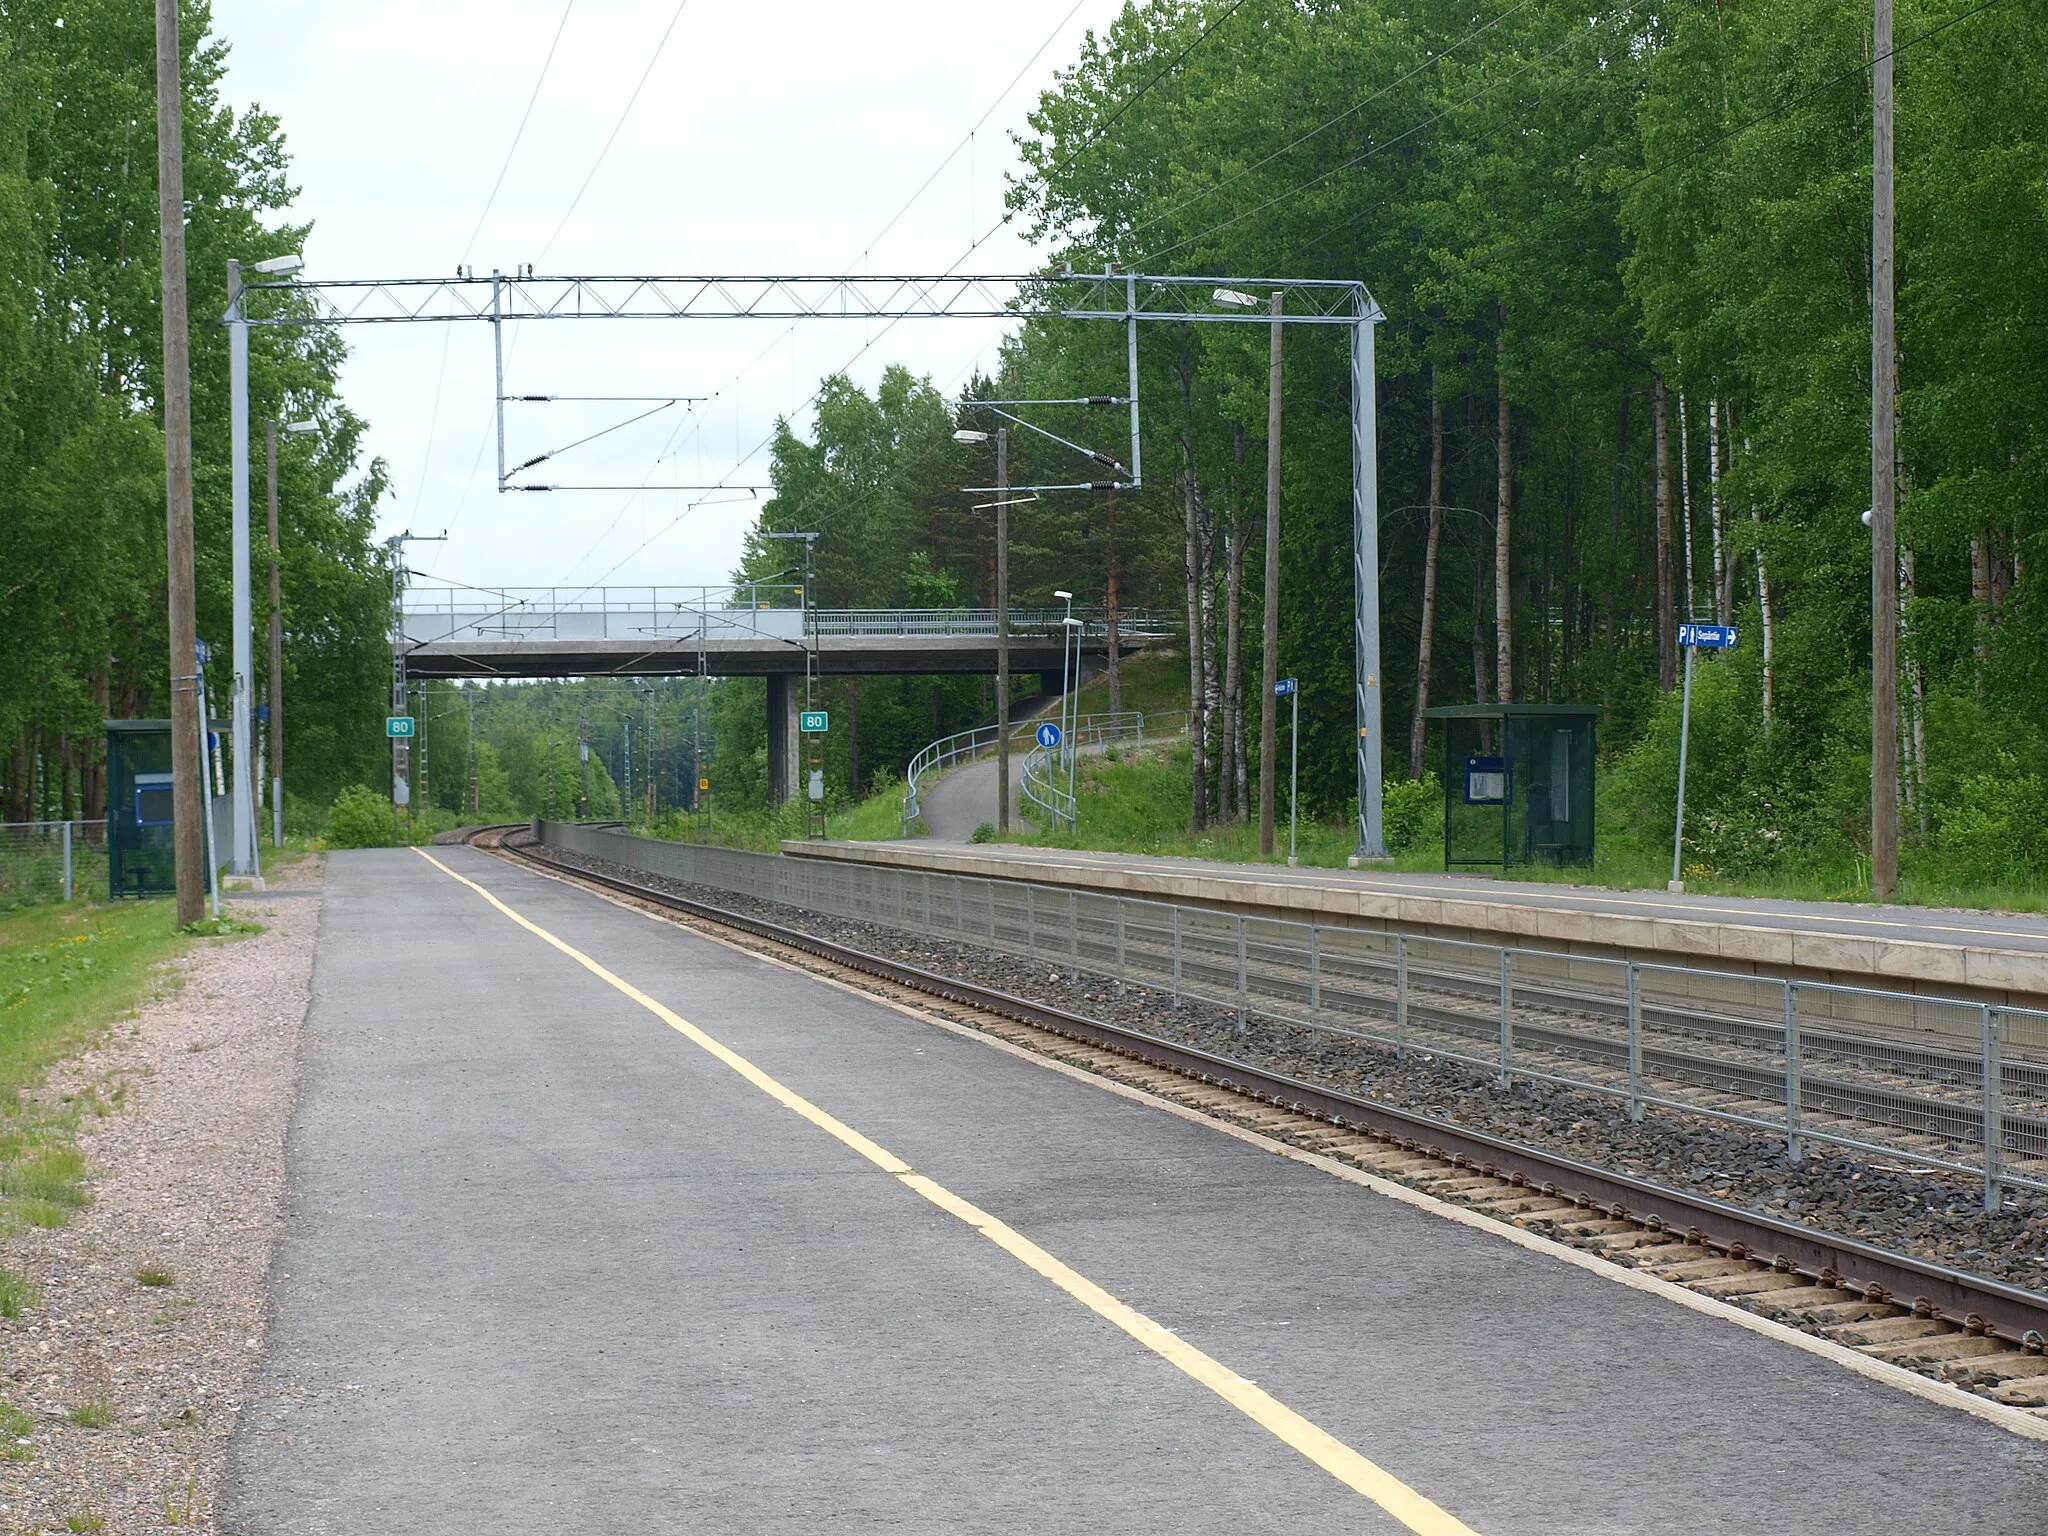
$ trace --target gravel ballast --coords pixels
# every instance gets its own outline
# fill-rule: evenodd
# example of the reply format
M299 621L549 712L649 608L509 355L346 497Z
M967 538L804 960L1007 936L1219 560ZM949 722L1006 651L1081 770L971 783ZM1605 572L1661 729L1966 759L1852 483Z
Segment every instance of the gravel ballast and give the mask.
M1639 1125L1630 1121L1625 1103L1596 1093L1521 1079L1503 1090L1494 1075L1413 1051L1404 1061L1375 1044L1325 1033L1316 1041L1300 1026L1257 1017L1241 1034L1235 1010L1171 998L1141 986L973 945L821 914L548 848L548 858L765 920L1107 1023L1131 1028L1396 1108L1412 1111L1767 1215L2040 1292L2048 1292L2048 1195L2010 1190L2002 1212L1985 1213L1978 1181L1917 1168L1904 1157L1882 1160L1814 1142L1801 1162L1789 1161L1782 1139L1709 1119L1650 1108ZM530 843L530 835L514 834L512 846Z
M40 1297L16 1319L0 1319L0 1363L7 1405L25 1417L0 1468L0 1531L211 1529L213 1505L230 1437L260 1359L265 1330L265 1279L278 1228L285 1135L320 918L321 864L316 857L276 874L272 889L233 902L234 915L261 923L266 931L242 939L202 943L169 967L168 986L134 1016L117 1022L101 1045L52 1075L52 1091L120 1090L118 1110L81 1126L80 1143L92 1172L93 1203L67 1228L28 1230L6 1242L0 1262L29 1276Z

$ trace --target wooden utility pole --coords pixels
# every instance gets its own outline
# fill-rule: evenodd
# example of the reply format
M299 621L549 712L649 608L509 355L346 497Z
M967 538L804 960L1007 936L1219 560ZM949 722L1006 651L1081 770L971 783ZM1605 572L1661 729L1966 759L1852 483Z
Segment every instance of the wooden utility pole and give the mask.
M1872 821L1871 852L1873 893L1881 899L1890 897L1896 889L1898 759L1896 678L1897 594L1895 447L1897 374L1895 326L1892 0L1874 0L1873 63L1872 438Z
M1432 366L1430 385L1431 451L1429 478L1429 520L1423 582L1415 699L1410 738L1410 772L1413 779L1422 778L1426 740L1426 710L1428 705L1433 646L1434 617L1443 519L1442 482L1444 437L1441 393L1436 371Z
M201 921L205 913L206 880L201 782L203 707L198 688L188 326L182 152L182 105L178 0L155 0L161 290L163 341L162 402L165 434L168 623L171 706L176 917L180 927Z
M1668 389L1662 372L1656 373L1654 381L1654 431L1659 680L1661 689L1668 693L1677 685L1677 618L1674 600L1672 558L1672 495Z
M996 488L997 546L996 571L997 649L996 716L997 754L997 829L1000 834L1010 831L1009 672L1009 640L1008 633L1009 595L1007 464L1007 427L996 429Z
M1283 292L1274 292L1271 302L1266 508L1259 803L1259 846L1262 857L1272 857L1275 852L1275 793L1277 706L1274 690L1278 675L1278 616L1280 581L1280 525L1283 336Z
M1513 479L1511 441L1511 405L1505 373L1506 352L1504 309L1496 345L1497 383L1497 482L1495 532L1495 565L1496 695L1499 703L1513 701L1511 563L1513 496Z

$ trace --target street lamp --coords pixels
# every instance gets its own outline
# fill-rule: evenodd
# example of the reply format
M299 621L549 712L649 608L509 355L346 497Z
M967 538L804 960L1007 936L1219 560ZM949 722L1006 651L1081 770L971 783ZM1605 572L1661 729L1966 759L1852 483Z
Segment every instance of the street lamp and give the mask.
M266 430L268 526L270 560L269 693L269 752L273 847L281 846L283 839L283 717L282 694L280 541L277 457L277 435L280 424L272 417ZM297 435L317 433L318 422L306 420L284 424L283 431Z
M1074 622L1071 611L1073 593L1063 590L1055 590L1052 595L1064 603L1065 609L1062 621L1062 650L1061 697L1059 703L1059 722L1061 729L1063 752L1070 764L1073 750L1072 738L1074 726L1078 720L1078 711L1070 712L1074 702L1074 688L1069 681L1069 656L1077 648L1073 632Z
M231 503L233 595L232 613L233 873L251 879L258 877L256 818L252 778L251 681L253 666L249 556L248 457L248 327L244 309L244 287L241 262L230 259L227 272L228 306L224 319L230 334L231 434ZM292 253L251 264L249 271L271 277L287 276L304 268L303 255Z
M965 445L973 445L988 442L990 434L984 431L963 428L955 431L952 435L955 442Z

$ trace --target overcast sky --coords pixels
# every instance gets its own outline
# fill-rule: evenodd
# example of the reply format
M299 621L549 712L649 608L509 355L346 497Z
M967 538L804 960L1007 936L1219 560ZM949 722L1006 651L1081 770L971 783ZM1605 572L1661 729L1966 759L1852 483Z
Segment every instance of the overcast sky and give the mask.
M571 0L510 0L280 7L272 0L215 0L215 30L230 44L227 96L281 117L301 193L295 217L312 222L309 277L441 276L465 261L481 272L533 262L542 274L1024 271L1036 258L1008 229L996 232L1005 173L1017 165L1009 135L1091 28L1106 28L1120 0L1017 0L973 7L933 0L754 0L745 6L676 0ZM412 325L353 328L342 388L394 479L379 529L449 532L449 543L414 547L415 568L473 584L716 583L726 579L757 504L744 493L690 509L698 494L664 490L496 495L489 327ZM823 374L844 366L865 383L899 360L949 392L995 353L997 322L907 321L858 357L880 327L860 322L601 322L507 328L507 393L715 396L687 414L677 406L555 461L545 478L583 483L766 482L766 454L753 456L779 414L799 411ZM516 464L643 407L560 403L508 407L508 459ZM655 66L606 155L598 159L652 58ZM934 171L940 173L885 235L883 229ZM969 148L954 149L993 105ZM530 98L533 114L506 165Z

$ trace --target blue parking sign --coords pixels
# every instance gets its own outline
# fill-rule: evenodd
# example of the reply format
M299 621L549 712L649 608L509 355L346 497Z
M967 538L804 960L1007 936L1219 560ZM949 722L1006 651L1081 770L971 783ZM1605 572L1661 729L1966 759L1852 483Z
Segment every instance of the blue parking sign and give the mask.
M1698 648L1733 648L1738 640L1736 627L1731 625L1683 623L1678 626L1678 643L1682 646Z

